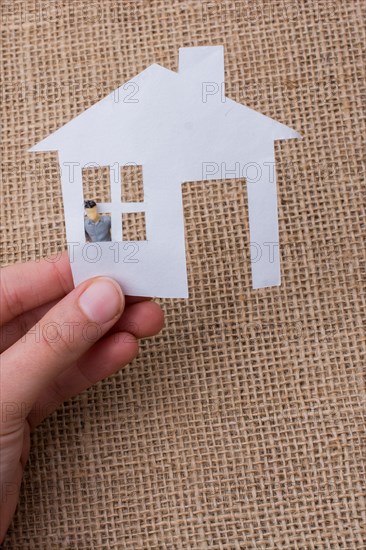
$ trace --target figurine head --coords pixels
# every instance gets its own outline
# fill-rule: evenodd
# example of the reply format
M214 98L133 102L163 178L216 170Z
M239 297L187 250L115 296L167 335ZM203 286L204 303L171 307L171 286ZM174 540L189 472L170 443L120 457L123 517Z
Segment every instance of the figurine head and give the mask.
M88 218L94 222L98 220L99 216L97 209L97 206L95 201L91 200L88 200L84 202L84 204L85 212Z

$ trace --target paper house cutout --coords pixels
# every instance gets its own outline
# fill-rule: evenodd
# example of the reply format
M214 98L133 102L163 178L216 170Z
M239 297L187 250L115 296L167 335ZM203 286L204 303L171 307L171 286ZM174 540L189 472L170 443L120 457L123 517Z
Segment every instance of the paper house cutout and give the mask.
M180 48L178 74L155 63L29 150L33 151L58 151L68 247L75 285L96 274L110 276L118 280L126 294L163 297L188 297L184 233L184 224L181 186L184 182L239 178L246 178L248 198L252 280L253 288L280 285L280 272L277 201L275 174L274 141L302 137L296 131L256 111L225 97L223 88L224 78L224 50L222 46ZM86 243L84 228L84 200L95 198L83 196L82 168L91 164L110 168L111 202L98 204L98 211L111 213L111 227L112 242ZM121 171L115 168L127 164L141 165L143 172L144 200L140 202L121 202ZM123 212L145 211L146 241L123 241L121 218Z

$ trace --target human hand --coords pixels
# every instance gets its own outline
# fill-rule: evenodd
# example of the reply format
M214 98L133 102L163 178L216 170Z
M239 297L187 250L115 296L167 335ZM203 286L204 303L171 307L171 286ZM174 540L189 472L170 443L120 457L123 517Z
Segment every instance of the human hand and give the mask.
M100 380L112 374L132 360L138 354L138 338L156 335L164 325L163 313L159 305L146 298L124 297L119 285L112 279L101 277L88 280L74 289L68 256L64 253L57 261L43 260L4 267L1 272L0 321L1 377L0 382L1 417L0 422L0 541L2 541L16 508L23 471L29 455L30 433L47 415L51 413L65 400L81 392Z

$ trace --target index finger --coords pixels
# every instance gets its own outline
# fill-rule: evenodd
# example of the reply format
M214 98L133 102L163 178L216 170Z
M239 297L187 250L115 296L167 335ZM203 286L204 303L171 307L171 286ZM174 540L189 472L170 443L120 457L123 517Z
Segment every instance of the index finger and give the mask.
M54 257L21 263L1 268L0 277L0 322L3 324L28 311L51 301L61 298L70 292L74 288L69 259L66 251L59 255Z

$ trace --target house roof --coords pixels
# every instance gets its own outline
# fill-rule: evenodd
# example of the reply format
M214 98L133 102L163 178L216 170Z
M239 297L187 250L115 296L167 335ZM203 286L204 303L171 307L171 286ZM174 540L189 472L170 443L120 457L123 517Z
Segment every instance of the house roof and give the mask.
M29 149L30 152L58 150L61 148L65 138L78 133L81 126L89 123L93 126L96 122L98 118L104 118L108 113L113 116L116 111L127 110L128 106L135 105L135 95L146 82L152 78L157 79L161 76L171 75L174 79L178 74L165 68L158 64L152 64L137 75L119 87L68 122Z
M173 134L185 135L190 140L189 132L194 132L199 120L201 125L218 130L219 123L227 127L227 132L236 134L239 140L241 134L248 138L271 140L297 138L301 137L298 132L283 124L248 107L225 97L223 92L224 80L224 51L222 46L204 46L206 47L179 48L179 73L166 69L158 64L153 64L70 121L31 148L30 152L58 150L83 147L85 152L96 140L100 139L99 148L107 140L118 141L120 149L123 144L132 151L132 145L135 139L135 148L149 136L156 141L159 134L166 135L166 139L170 139Z

